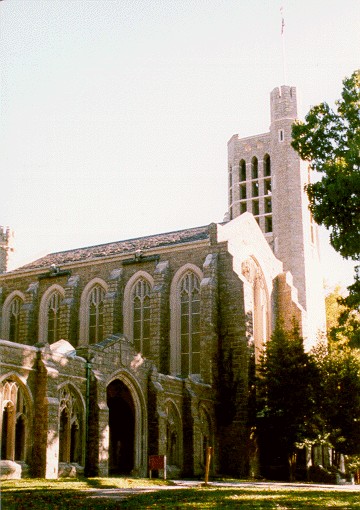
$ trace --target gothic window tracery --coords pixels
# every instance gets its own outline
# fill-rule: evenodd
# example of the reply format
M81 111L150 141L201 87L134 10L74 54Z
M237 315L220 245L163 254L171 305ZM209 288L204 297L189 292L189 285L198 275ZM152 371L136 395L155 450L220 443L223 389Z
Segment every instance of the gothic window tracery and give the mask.
M82 464L82 443L81 439L82 415L81 409L77 398L67 385L62 388L60 395L59 428L59 462L75 463Z
M196 275L192 272L187 272L181 281L180 285L181 319L181 324L180 328L181 332L181 374L184 375L200 373L200 282Z
M47 310L47 342L51 344L57 342L60 338L59 332L60 328L60 307L61 297L59 292L54 292L50 297L48 301Z
M19 342L20 317L20 313L22 302L19 297L15 297L12 301L9 308L9 341L15 342Z
M91 291L89 297L88 313L89 315L89 343L94 344L103 341L104 325L104 304L105 292L103 288L99 285L95 285Z
M21 342L21 319L23 311L24 297L22 293L18 291L14 291L6 298L3 305L2 314L2 326L1 337L8 340L12 342Z
M180 467L181 461L181 429L181 425L179 415L177 411L173 402L169 401L167 404L166 411L167 420L166 425L166 446L167 464Z
M149 282L143 278L140 278L133 287L132 294L133 327L133 338L135 349L140 352L145 356L149 356L150 352L150 294L151 290Z
M6 380L3 384L1 390L2 416L1 439L1 459L5 460L20 461L25 460L26 454L27 417L28 411L23 391L15 380Z

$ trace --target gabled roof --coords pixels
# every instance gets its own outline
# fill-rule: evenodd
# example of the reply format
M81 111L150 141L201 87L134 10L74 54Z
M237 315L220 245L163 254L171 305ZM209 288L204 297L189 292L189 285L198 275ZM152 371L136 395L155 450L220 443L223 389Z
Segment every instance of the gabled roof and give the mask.
M119 256L133 253L137 250L145 251L146 250L151 250L162 247L168 247L209 239L210 237L209 225L198 227L167 233L114 242L98 245L53 253L25 265L12 272L42 268L48 268L52 265L61 266L65 264L75 263L94 260L104 257Z

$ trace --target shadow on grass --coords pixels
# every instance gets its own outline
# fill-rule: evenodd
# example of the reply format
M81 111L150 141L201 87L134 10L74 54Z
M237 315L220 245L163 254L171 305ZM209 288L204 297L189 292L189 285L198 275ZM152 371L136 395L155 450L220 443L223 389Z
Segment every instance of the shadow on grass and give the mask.
M297 491L267 490L223 488L219 489L199 488L195 489L185 489L170 491L159 491L133 496L122 503L121 509L153 508L170 509L176 510L183 509L233 509L237 508L253 510L265 509L288 510L312 509L320 510L329 509L344 510L360 508L359 493L349 492L332 492L326 493L319 491Z
M292 510L306 509L323 510L328 509L345 510L360 509L359 492L350 492L293 490L247 489L223 488L197 488L160 490L153 487L149 493L147 489L136 489L136 491L147 491L140 494L132 494L131 491L123 489L111 490L112 497L98 492L93 492L59 489L46 490L42 489L2 492L2 508L8 510L20 510L25 509L38 510L83 509L102 510L151 508L176 510L183 509L240 509L257 510L261 509Z

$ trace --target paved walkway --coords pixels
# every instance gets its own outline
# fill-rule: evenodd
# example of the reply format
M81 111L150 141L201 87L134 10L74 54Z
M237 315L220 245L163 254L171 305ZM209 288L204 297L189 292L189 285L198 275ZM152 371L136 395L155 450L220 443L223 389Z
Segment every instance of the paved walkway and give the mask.
M358 491L360 495L360 485L353 485L349 484L339 485L329 485L309 483L270 482L261 481L257 482L250 481L248 482L236 482L212 481L208 483L209 487L257 488L274 490L277 489L299 489L329 491ZM162 490L174 490L199 487L204 485L204 481L173 480L174 485L162 485L150 487L129 488L93 489L88 490L90 498L108 498L118 500L124 500L133 495L155 492Z

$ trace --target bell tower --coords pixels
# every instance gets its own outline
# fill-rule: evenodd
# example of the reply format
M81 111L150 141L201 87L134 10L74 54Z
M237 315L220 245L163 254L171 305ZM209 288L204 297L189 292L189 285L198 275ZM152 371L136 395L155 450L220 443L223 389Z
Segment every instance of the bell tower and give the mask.
M292 273L294 284L298 291L299 302L307 312L308 327L304 334L312 337L313 342L319 329L323 329L325 322L325 316L322 273L319 257L317 231L308 208L308 200L304 188L309 178L307 165L291 147L291 133L292 125L297 117L297 106L296 87L282 86L274 89L270 95L270 114L271 122L269 132L244 138L234 135L228 143L228 189L229 217L232 219L247 211L253 214L277 258L283 263L284 270Z

